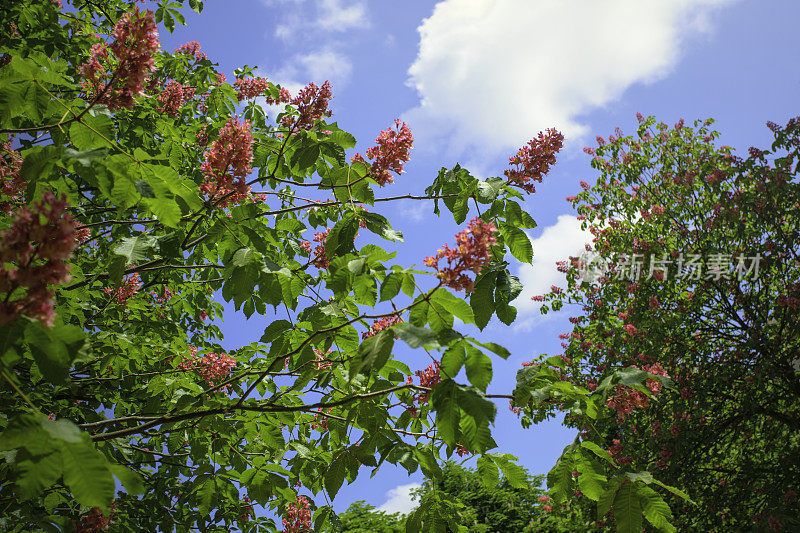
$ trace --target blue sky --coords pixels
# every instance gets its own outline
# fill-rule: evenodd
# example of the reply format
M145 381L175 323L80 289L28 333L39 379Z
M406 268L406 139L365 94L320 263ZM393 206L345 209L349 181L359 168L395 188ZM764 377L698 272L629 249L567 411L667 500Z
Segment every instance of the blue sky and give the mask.
M800 43L795 36L800 4L790 0L463 0L391 2L358 0L239 0L235 2L207 1L204 14L188 16L188 25L160 37L167 50L194 39L231 79L233 69L243 65L257 66L263 75L294 90L310 81L332 80L335 98L331 104L340 127L355 134L362 152L396 116L408 122L415 136L415 151L405 173L383 195L423 192L441 166L452 167L457 161L481 178L502 174L509 156L544 127L557 127L567 135L567 143L554 170L529 198L526 206L540 225L529 233L534 242L534 265L514 268L527 287L517 302L520 310L517 327L491 323L482 336L506 345L513 353L508 361L496 360L493 393L510 391L519 365L539 353L560 354L558 334L569 330L566 312L543 319L528 297L545 291L552 284L564 284L553 263L580 250L586 240L565 197L577 193L579 180L594 181L595 175L581 147L593 144L596 135L608 136L618 125L625 133L634 131L637 111L672 124L679 119L715 118L724 143L740 151L767 144L770 138L765 121L783 123L798 112L795 104L800 84ZM546 473L573 434L560 428L558 420L524 431L504 404L500 404L495 437L501 451L514 453L532 473ZM409 201L379 208L407 238L397 262L418 263L459 230L449 217L435 218L430 205ZM359 498L389 510L408 510L408 487L422 478L388 467L371 479L367 473L337 495L334 507L340 511ZM263 320L227 317L223 327L230 347L260 337ZM429 364L415 353L401 355L416 369Z

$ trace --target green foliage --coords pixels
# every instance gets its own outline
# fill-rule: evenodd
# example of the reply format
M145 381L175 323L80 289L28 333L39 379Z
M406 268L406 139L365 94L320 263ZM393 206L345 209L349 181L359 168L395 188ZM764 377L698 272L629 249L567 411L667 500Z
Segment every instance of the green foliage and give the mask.
M13 29L0 36L0 123L4 171L19 157L20 191L1 197L0 232L27 221L14 215L51 192L66 199L69 214L58 221L78 231L55 261L72 279L32 295L11 269L27 274L32 261L3 265L2 305L29 297L56 313L52 324L12 311L0 323L0 525L13 530L66 530L92 517L111 516L116 531L277 531L275 520L250 513L254 505L285 517L307 502L318 531L339 524L328 501L365 471L390 463L437 480L441 462L455 452L480 456L475 498L452 498L431 487L406 521L404 531L464 531L476 523L523 531L534 517L539 531L563 514L530 516L532 485L513 457L496 452L491 430L498 409L488 393L496 361L510 356L503 346L459 332L463 323L484 329L493 318L513 324L522 284L510 271L512 261L531 262L533 249L525 231L536 224L517 202L522 195L502 177L479 180L459 166L441 170L425 193L439 215L441 201L458 225L477 213L500 230L470 294L454 292L432 273L392 263L404 235L373 207L404 198L383 194L369 164L346 162L356 140L323 114L310 121L302 103L283 104L275 118L241 92L255 68L240 68L231 82L222 82L214 60L186 52L156 51L150 82L125 105L108 98L123 68L102 56L101 86L92 89L85 76L100 36L107 42L136 2L74 0L68 13L49 0L5 3L0 10L1 27ZM666 530L670 512L649 485L665 486L637 471L622 471L602 453L606 442L583 439L558 461L552 499L563 502L572 486L615 510L638 509L653 524ZM557 360L522 371L513 400L531 416L547 417L566 406L579 422L614 424L603 402L618 383L645 391L652 374L619 370L594 393L561 379ZM232 347L222 337L223 301L265 327L259 338ZM424 385L413 383L415 371L395 358L398 342L427 352L441 367ZM213 154L235 124L249 149L224 161L249 160L239 168L213 169ZM168 32L184 22L182 1L162 0L153 17ZM491 495L491 502L518 502L502 516L470 504L500 478L503 493ZM170 83L195 90L173 109L166 104ZM282 88L266 81L262 95L279 101ZM188 8L202 12L202 1L187 0ZM224 180L245 179L235 190Z
M520 405L532 398L524 424L548 417L547 402L561 402L562 409L592 418L568 417L567 424L581 430L580 448L569 447L552 474L554 496L566 497L577 470L579 488L588 499L597 500L597 515L602 518L612 510L620 531L640 531L642 523L661 531L749 531L797 529L798 455L800 440L797 349L797 309L800 284L797 256L800 233L797 208L800 192L797 118L783 127L769 123L775 139L768 151L751 148L747 157L737 157L729 147L717 147L710 120L671 126L643 117L634 136L619 135L599 147L592 164L600 174L594 187L586 183L573 201L585 227L597 235L594 255L583 258L596 266L617 265L617 273L582 271L578 262L567 272L568 289L546 295L544 312L570 302L581 308L560 366L553 358L520 372L514 400ZM633 253L640 253L641 275L635 278L621 266L626 254L629 268Z
M345 512L338 515L341 525L337 530L341 533L403 533L405 530L405 520L403 516L398 514L387 514L377 510L372 506L361 501L352 504Z

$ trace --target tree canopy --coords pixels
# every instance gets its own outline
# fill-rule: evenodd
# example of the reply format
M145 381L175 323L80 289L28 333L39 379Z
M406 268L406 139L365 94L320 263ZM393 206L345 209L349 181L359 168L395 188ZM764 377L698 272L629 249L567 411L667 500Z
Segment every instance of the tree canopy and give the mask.
M696 278L661 275L635 282L608 275L597 284L579 274L580 261L564 265L570 285L540 298L548 311L574 301L585 308L565 338L565 353L523 366L513 391L490 391L494 366L511 355L482 331L492 319L511 326L522 285L511 269L533 259L532 243L525 231L537 224L521 205L554 164L565 138L553 128L539 133L510 157L503 175L479 179L459 165L441 169L423 191L391 195L415 143L410 126L394 119L365 151L332 119L332 85L310 83L294 94L243 66L229 79L193 40L172 51L162 50L158 33L184 23L183 8L203 11L200 0L163 0L154 12L122 0L33 0L1 4L0 67L0 348L0 524L9 531L321 531L341 523L330 503L345 482L390 463L431 479L404 525L405 531L467 531L474 527L519 527L535 508L565 517L639 533L644 525L662 530L796 526L798 420L797 341L797 122L774 128L776 153L753 150L746 160L715 146L707 124L666 128L644 117L636 139L617 134L593 153L601 179L575 197L604 264L624 253L697 253L714 275ZM515 457L500 450L491 433L498 405L511 404L525 426L561 413L579 432L547 477L548 495L540 494ZM455 237L409 266L395 261L404 233L379 212L388 201L423 201L461 227ZM228 346L219 327L226 307L263 322L264 331L239 346ZM476 457L477 475L444 464L455 455ZM477 502L502 499L514 505L499 515ZM407 366L399 355L412 349L424 363ZM748 276L736 277L739 256ZM752 257L762 259L756 277Z

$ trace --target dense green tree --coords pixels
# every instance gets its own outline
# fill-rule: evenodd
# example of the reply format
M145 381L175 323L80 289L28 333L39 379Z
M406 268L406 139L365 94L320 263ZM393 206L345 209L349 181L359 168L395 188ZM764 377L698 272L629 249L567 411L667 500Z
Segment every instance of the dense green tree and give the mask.
M193 41L171 52L160 48L158 32L183 24L183 1L162 0L154 12L124 0L26 0L0 3L0 223L0 527L8 530L149 531L307 531L336 521L329 500L363 471L391 463L438 480L442 461L458 453L474 454L483 483L527 489L530 482L513 457L498 451L491 434L498 401L539 413L566 410L578 425L612 424L615 412L605 407L605 395L619 387L642 389L647 381L666 377L619 367L594 392L563 379L561 358L521 370L515 394L488 394L495 361L511 354L481 334L465 335L462 323L483 330L493 317L508 325L517 318L513 303L523 288L508 268L513 259L530 264L534 250L525 231L536 224L519 204L554 164L564 138L555 130L544 131L513 155L503 176L478 179L459 166L441 169L428 188L413 196L384 193L409 160L414 136L398 119L361 154L353 153L357 140L332 121L330 83L307 85L295 95L243 67L229 80ZM639 533L641 518L669 530L668 492L643 469L616 462L601 446L604 436L583 435L572 444L550 476L554 505L574 496L571 483L604 511L611 507L620 530ZM388 202L407 199L431 203L437 216L445 209L462 228L453 247L444 245L414 268L394 263L403 236L378 210ZM465 530L459 523L459 503L433 486L407 520L407 531ZM265 325L264 332L238 346L226 346L217 321L223 319L223 301ZM427 368L412 369L396 357L401 349L418 349L433 359ZM202 12L201 0L185 0L189 8ZM254 516L255 504L272 511Z
M378 510L374 506L367 504L363 501L359 501L350 505L346 511L338 515L338 519L340 523L337 530L341 533L401 533L405 532L405 517L401 514L388 514Z
M577 504L552 505L544 487L544 475L531 476L524 471L525 485L515 487L504 477L494 484L487 484L480 472L449 461L443 468L441 477L434 480L426 480L422 487L417 493L417 498L421 501L436 490L458 505L460 518L459 523L473 533L530 532L543 531L554 532L603 531L596 527L588 512L588 506L582 509Z
M793 119L785 126L769 123L775 139L767 150L751 148L747 157L737 156L731 148L714 145L720 134L710 129L711 121L697 122L692 128L680 121L674 127L641 117L637 132L629 137L619 132L589 151L601 176L572 199L586 228L594 234L594 251L563 265L569 285L543 296L544 310L566 307L573 311L573 329L561 337L566 339L561 371L568 381L600 391L619 367L670 377L677 386L662 390L662 382L648 379L645 386L605 388L603 403L618 414L587 425L588 419L567 418L587 438L602 439L613 463L637 470L649 470L662 481L685 488L695 503L674 501L675 524L680 531L797 531L800 527L800 326L800 178L800 121ZM634 509L625 520L635 517L638 529L651 494L639 491L631 499L629 479L616 486ZM576 479L563 477L563 491L581 487L585 472ZM609 509L600 501L598 515ZM534 419L547 414L528 411Z

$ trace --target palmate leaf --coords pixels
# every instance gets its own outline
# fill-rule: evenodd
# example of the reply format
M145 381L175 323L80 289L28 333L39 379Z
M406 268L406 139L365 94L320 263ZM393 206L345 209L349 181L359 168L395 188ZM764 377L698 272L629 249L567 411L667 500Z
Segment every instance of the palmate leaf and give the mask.
M614 516L617 526L618 533L641 533L642 527L642 508L635 482L628 482L621 485L616 494L613 505Z
M477 459L477 470L484 485L488 487L495 487L499 483L500 477L500 472L498 466L489 456L483 455Z
M488 455L495 464L499 467L509 484L513 487L519 489L524 489L529 487L528 477L524 469L514 462L519 458L509 454L499 454L493 453Z
M531 263L533 256L533 248L530 240L526 233L519 228L509 225L502 225L500 229L507 245L513 256L520 261L524 263Z
M670 523L673 519L672 513L668 505L659 494L649 487L645 485L639 485L637 490L642 506L644 516L653 526L666 533L673 533L678 530Z
M143 261L150 257L150 253L157 241L155 238L148 235L141 234L134 237L123 238L121 242L114 249L115 254L123 256L127 259L127 264Z
M607 480L606 476L599 472L590 459L580 454L576 460L576 469L580 474L577 479L578 487L585 496L594 501L597 501L605 491L605 484Z
M484 391L491 381L493 376L492 361L487 355L471 345L467 345L466 371L469 381L476 387Z

